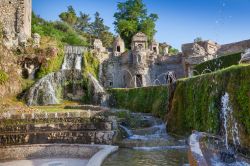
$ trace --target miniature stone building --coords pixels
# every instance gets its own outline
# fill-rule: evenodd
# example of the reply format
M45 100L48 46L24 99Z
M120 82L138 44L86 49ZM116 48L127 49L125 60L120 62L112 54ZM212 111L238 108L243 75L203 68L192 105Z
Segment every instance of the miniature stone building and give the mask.
M125 44L123 39L118 35L115 39L114 41L113 48L114 55L117 56L125 52Z
M159 43L157 43L154 39L150 46L150 50L155 54L159 54Z
M31 24L32 4L31 0L1 0L0 3L0 23L2 24L3 32L3 44L8 48L16 47L16 46L20 45L24 45L27 41L27 39L31 37Z
M117 53L116 47L121 39L115 40L113 54L110 58L104 61L100 66L101 71L100 72L99 80L105 88L129 88L146 86L163 84L167 84L167 76L170 71L177 78L184 77L184 71L183 69L181 55L174 55L170 57L166 58L161 58L165 56L159 54L159 45L157 42L153 41L149 47L148 44L148 38L144 33L139 32L133 36L131 46L131 50L118 54Z
M185 72L185 76L192 76L194 71L193 70L194 66L199 64L205 61L210 60L216 58L220 56L228 55L245 51L246 49L250 48L250 40L246 40L238 42L231 43L222 45L217 44L217 43L210 40L206 40L208 41L201 41L193 43L184 44L182 45L183 63L184 68Z
M147 36L143 33L142 32L138 32L138 33L134 35L132 39L131 48L133 50L138 49L140 50L149 48L148 47L148 40Z
M210 40L206 40L208 41L200 41L192 43L184 44L182 45L183 61L183 63L186 77L187 76L192 76L193 74L193 70L194 66L208 60L210 60L216 57L217 53L217 52L220 47L217 43Z
M102 42L100 39L95 39L93 43L94 49L95 50L99 52L105 52L106 50L105 46L104 48Z

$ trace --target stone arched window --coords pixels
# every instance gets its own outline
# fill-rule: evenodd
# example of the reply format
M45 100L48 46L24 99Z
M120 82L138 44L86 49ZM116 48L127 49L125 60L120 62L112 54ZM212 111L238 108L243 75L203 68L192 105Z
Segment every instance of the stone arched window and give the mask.
M117 46L117 52L121 52L121 50L120 46Z

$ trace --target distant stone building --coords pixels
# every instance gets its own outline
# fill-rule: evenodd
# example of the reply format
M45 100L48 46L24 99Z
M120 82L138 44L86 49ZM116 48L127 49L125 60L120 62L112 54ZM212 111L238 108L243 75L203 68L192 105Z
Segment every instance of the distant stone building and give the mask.
M131 44L131 50L125 51L124 41L118 36L114 42L113 54L101 64L101 69L99 79L102 85L107 88L127 88L147 86L154 85L166 84L168 80L167 79L168 73L171 72L179 78L184 76L184 71L183 69L181 55L168 56L159 54L159 44L154 41L150 44L148 44L148 39L146 35L140 32L133 36Z
M123 39L119 36L117 36L114 41L113 48L113 52L115 56L118 56L125 52L125 44Z
M24 45L27 41L27 39L31 37L31 26L32 6L32 1L30 0L1 0L0 3L0 22L2 26L3 30L3 42L5 46L9 48L18 46L19 45Z
M95 50L99 52L105 52L106 50L105 46L104 48L102 42L100 39L95 39L93 43L94 49Z
M211 41L212 40L208 40L206 41L200 41L192 43L184 44L182 46L183 65L184 66L185 74L187 76L192 76L193 72L194 72L193 69L196 65L208 60L214 59L216 57L218 49L220 48L220 45L215 42Z
M192 76L195 71L193 71L193 68L197 65L208 60L209 60L222 56L231 54L236 53L244 52L246 49L250 48L250 40L246 40L238 42L221 45L217 43L210 40L206 40L208 41L200 41L192 43L183 44L182 46L183 64L185 72L185 76Z

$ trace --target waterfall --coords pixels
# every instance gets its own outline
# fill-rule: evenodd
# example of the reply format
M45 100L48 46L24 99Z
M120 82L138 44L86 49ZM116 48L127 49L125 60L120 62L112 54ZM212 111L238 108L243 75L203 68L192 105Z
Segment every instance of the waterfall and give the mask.
M87 51L87 49L83 47L73 46L65 46L64 51L65 52L64 61L61 70L57 72L51 73L42 78L36 82L34 86L31 87L26 96L28 105L44 105L59 104L60 100L58 99L58 95L60 87L63 87L66 83L70 82L73 83L73 93L75 92L76 87L74 83L81 80L82 78L81 70L82 62L82 55L84 51Z
M230 105L229 94L228 95L227 91L221 99L222 107L221 113L222 111L222 119L223 123L224 137L225 145L227 149L229 148L228 141L229 134L231 134L233 141L234 145L240 145L239 133L238 129L238 125L234 117L233 116L233 110Z
M65 46L64 53L65 51L64 61L62 66L62 70L73 70L71 69L81 70L82 62L82 56L83 52L87 51L86 48L77 46Z
M128 136L129 137L133 136L133 134L131 130L130 130L126 127L122 125L119 125L119 127L123 129L126 133Z
M57 72L51 73L42 78L36 82L34 86L31 87L26 96L28 105L46 105L59 104L61 95L63 88L63 98L68 98L74 100L80 99L82 94L83 90L80 84L83 78L82 75L82 60L83 52L88 50L84 47L72 46L65 46L65 51L64 61L61 70ZM101 103L102 106L107 106L107 101L109 97L108 95L95 77L89 73L88 77L93 88L94 95L93 97L96 104ZM72 86L67 86L69 84Z
M104 89L102 85L101 86L99 82L92 74L88 73L88 77L90 81L91 85L92 84L94 95L93 97L95 101L93 102L98 103L100 103L101 106L108 106L108 102L109 96Z

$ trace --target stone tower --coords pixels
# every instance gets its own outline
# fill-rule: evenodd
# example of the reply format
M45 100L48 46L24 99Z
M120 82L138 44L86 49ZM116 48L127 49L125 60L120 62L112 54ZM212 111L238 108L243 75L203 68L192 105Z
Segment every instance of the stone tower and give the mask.
M150 46L150 50L155 54L159 54L159 43L158 43L154 40L153 40Z
M131 45L131 49L133 50L137 49L142 50L147 50L148 48L148 40L147 36L143 33L141 32L139 32L133 36Z
M22 44L26 43L27 39L31 37L31 26L32 6L32 0L1 0L0 3L0 22L2 26L3 30L3 34L4 40L3 42L8 48L15 47Z
M122 39L119 35L115 38L113 46L113 51L115 56L119 55L125 52L125 44L123 39Z

